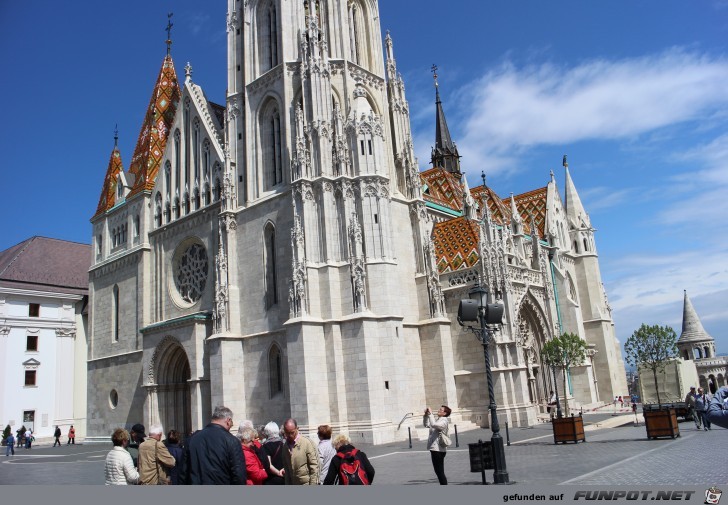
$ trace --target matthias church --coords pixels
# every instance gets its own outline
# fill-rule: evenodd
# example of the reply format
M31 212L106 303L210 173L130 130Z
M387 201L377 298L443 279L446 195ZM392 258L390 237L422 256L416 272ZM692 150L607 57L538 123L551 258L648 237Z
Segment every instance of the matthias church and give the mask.
M478 160L462 160L450 135L438 90L431 168L421 172L415 159L404 83L397 70L393 40L381 33L377 0L227 0L227 91L224 105L213 103L193 80L189 64L179 75L168 44L135 147L129 158L114 146L93 218L88 364L88 438L107 438L113 427L140 422L188 432L204 427L215 405L229 406L237 418L265 422L294 416L305 433L324 423L351 435L351 440L377 444L403 439L425 406L449 405L460 428L489 425L483 345L456 322L458 305L477 281L505 310L504 322L489 345L499 419L513 426L528 426L545 413L550 390L556 386L574 407L596 404L627 393L624 366L600 272L594 230L566 166L562 195L552 173L526 193L503 198L485 184L469 188L461 165L477 165ZM540 350L545 341L565 331L577 333L589 345L586 361L572 368L565 384L541 363Z

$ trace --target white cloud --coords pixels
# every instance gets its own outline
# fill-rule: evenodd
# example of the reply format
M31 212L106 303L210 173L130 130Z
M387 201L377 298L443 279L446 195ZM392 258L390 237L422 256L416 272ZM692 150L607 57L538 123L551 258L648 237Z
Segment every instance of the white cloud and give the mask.
M504 153L541 144L563 144L592 139L620 139L642 134L663 127L718 113L728 105L728 59L702 55L673 48L661 54L617 61L593 60L571 68L563 68L550 64L518 68L507 62L464 88L459 101L464 104L464 135L459 144L460 153L467 159L487 160L496 153Z

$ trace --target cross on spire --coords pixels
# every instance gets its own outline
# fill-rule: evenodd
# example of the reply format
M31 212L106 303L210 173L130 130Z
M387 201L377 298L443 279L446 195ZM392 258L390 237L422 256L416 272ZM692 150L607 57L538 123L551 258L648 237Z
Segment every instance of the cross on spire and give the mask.
M166 42L167 46L167 56L169 56L171 52L171 47L172 43L171 36L171 30L173 26L173 24L171 21L173 14L171 11L169 14L168 12L168 24L166 28L167 34L167 38Z
M118 124L119 123L115 124L114 137L115 143L115 147L118 147Z
M438 81L438 76L437 72L438 68L434 63L431 68L431 73L432 71L436 89L439 86Z

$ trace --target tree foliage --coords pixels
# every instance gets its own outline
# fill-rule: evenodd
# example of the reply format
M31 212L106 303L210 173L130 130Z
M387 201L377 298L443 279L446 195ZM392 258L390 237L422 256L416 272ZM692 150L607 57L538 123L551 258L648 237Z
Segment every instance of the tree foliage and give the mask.
M669 362L679 356L677 345L677 335L672 327L655 325L651 326L643 324L627 340L624 345L626 360L631 365L650 369L653 373L657 395L658 405L661 404L658 385L657 374L663 371Z
M566 376L570 368L574 365L580 364L586 359L587 343L576 334L567 332L546 342L542 348L541 355L543 362L550 367L562 369L564 384L566 384ZM569 407L568 402L565 402L567 417L569 414Z

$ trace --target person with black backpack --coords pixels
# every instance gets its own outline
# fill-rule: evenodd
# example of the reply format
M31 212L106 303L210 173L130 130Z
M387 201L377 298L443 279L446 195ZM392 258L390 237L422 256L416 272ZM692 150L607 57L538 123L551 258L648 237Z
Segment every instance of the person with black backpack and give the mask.
M344 434L340 434L333 438L332 444L337 452L331 461L328 472L323 483L325 485L371 485L374 479L375 471L369 460L364 452L360 451L353 446L348 436Z

